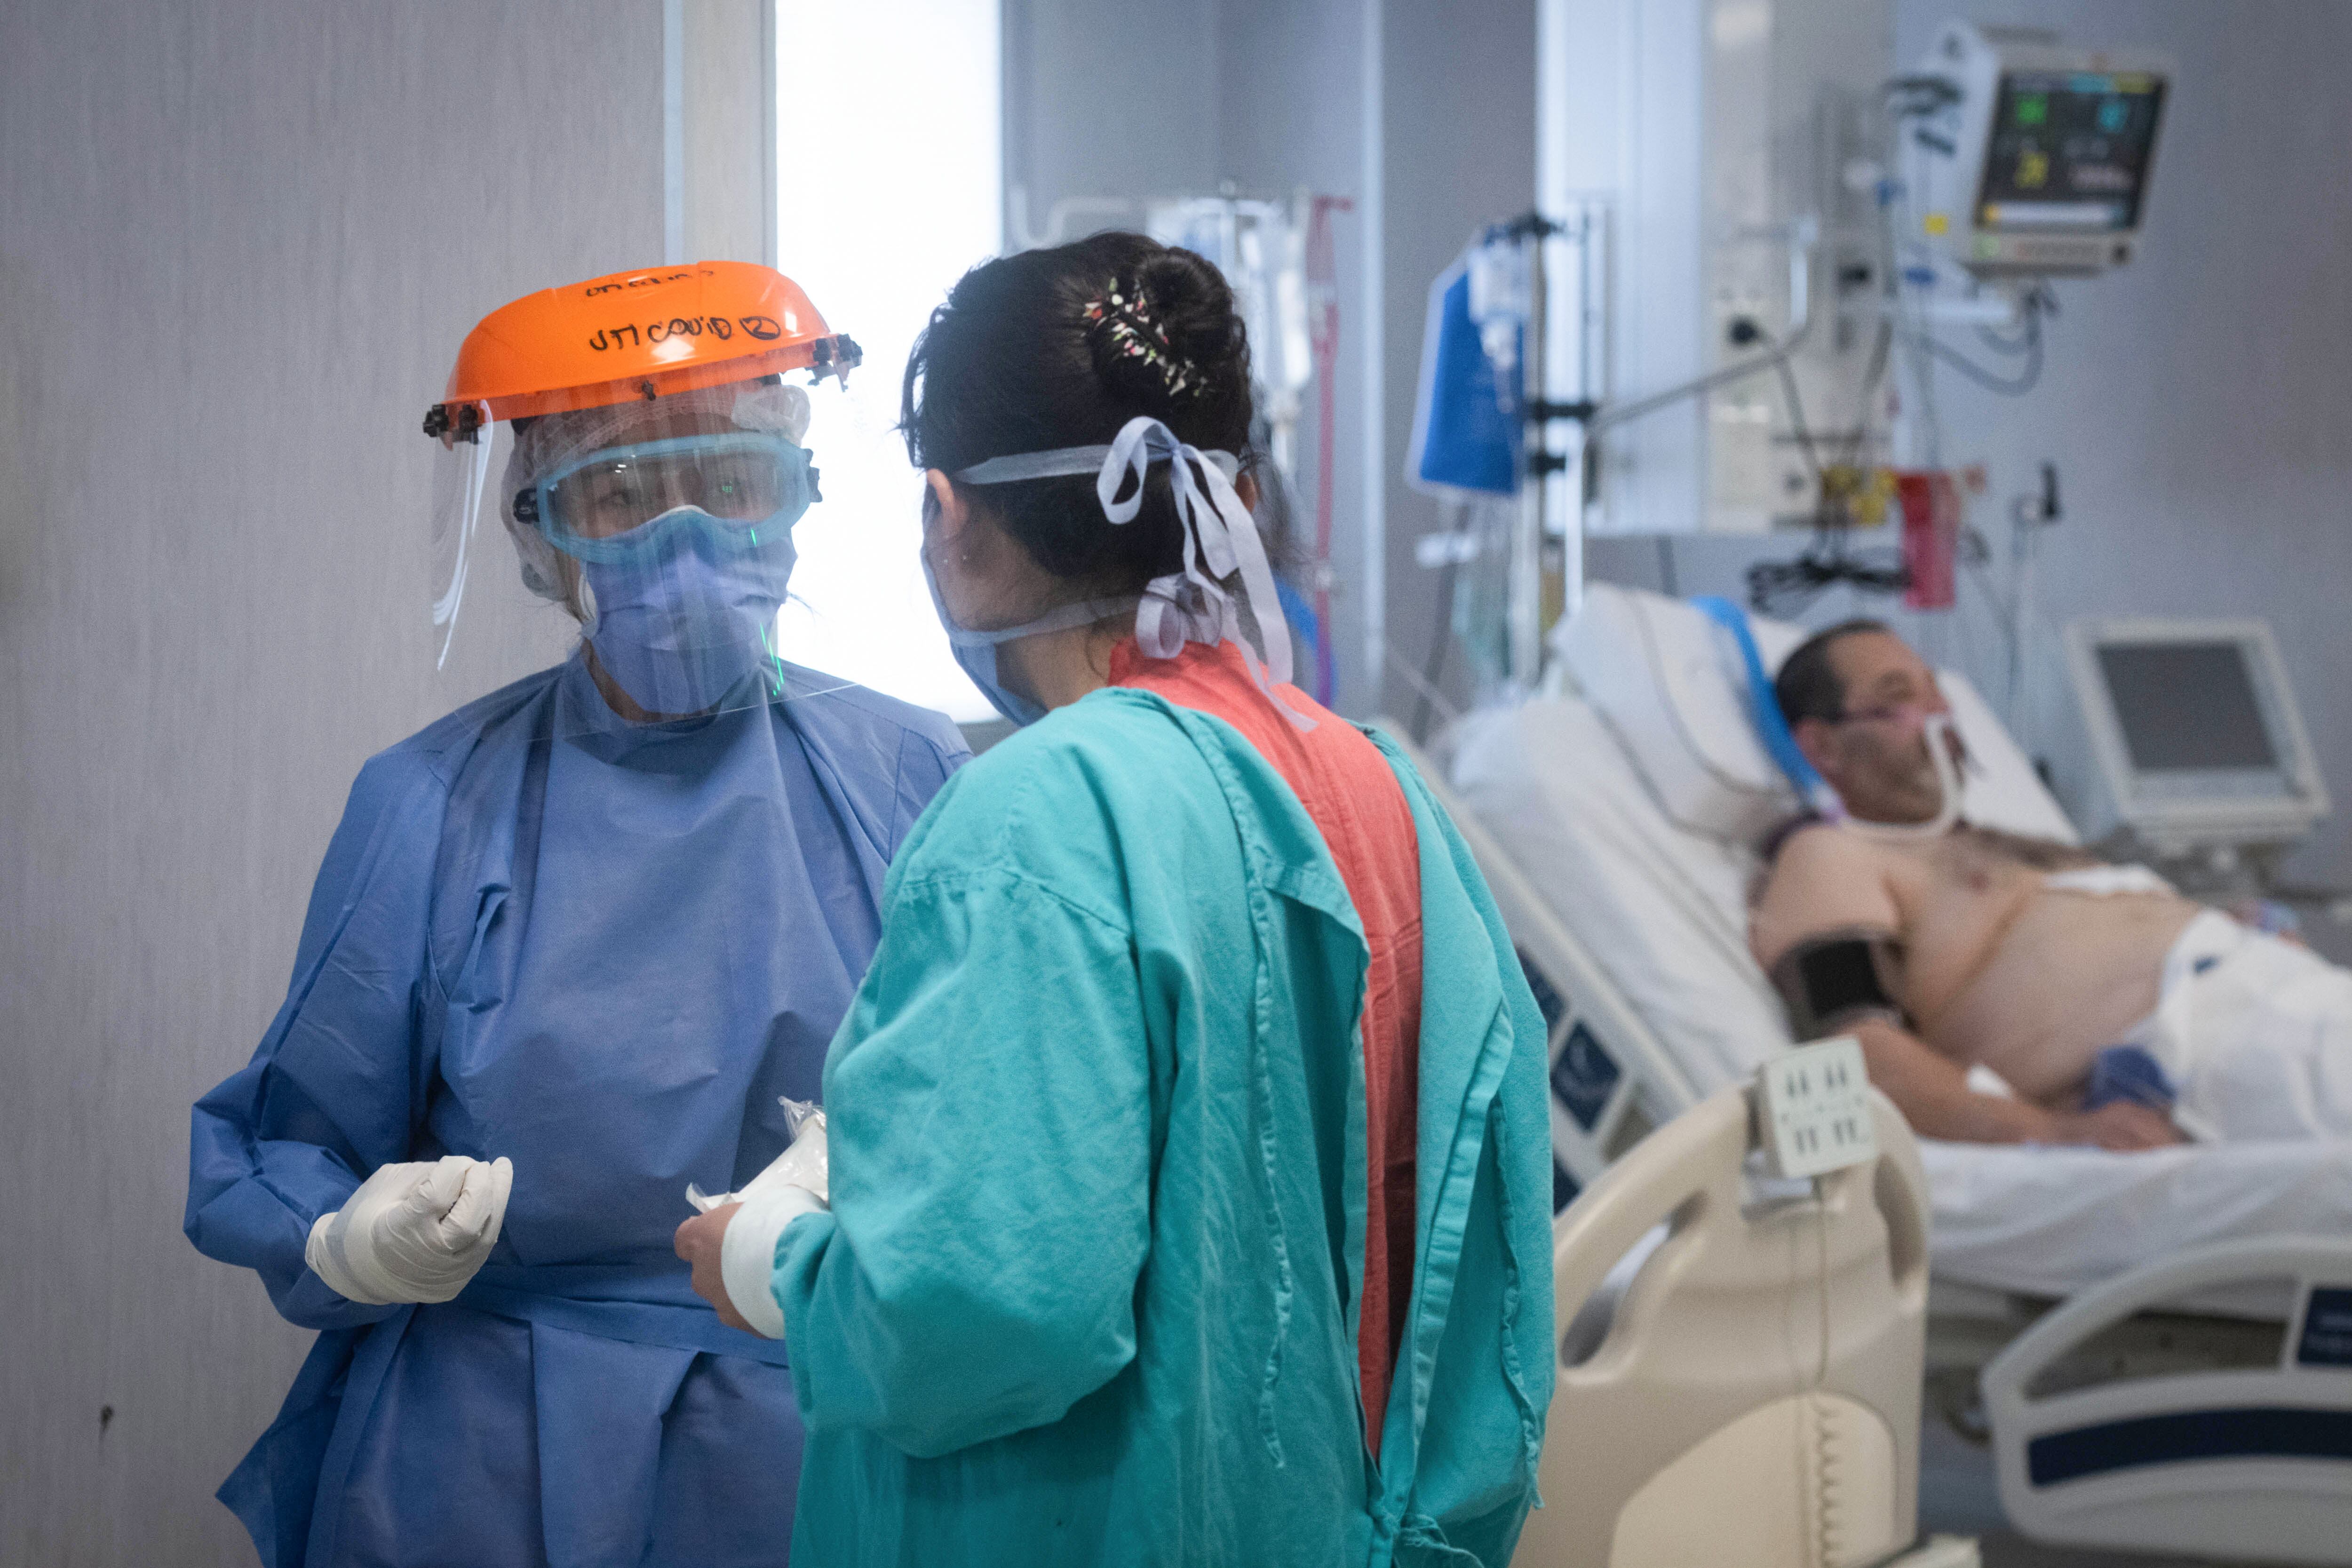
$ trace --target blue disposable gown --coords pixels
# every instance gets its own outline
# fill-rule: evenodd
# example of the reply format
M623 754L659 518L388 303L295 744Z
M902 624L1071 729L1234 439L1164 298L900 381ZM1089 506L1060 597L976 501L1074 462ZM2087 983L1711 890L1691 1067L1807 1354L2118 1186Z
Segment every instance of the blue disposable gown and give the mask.
M946 788L891 870L883 942L826 1064L833 1212L796 1219L779 1238L774 1280L808 1428L795 1555L824 1568L1214 1568L1504 1567L1528 1507L1551 1383L1550 1179L1544 1023L1473 858L1408 762L1388 753L1417 829L1423 951L1412 1290L1376 1464L1364 1444L1357 1352L1366 1206L1363 1055L1358 1022L1370 950L1338 866L1290 786L1231 725L1137 690L1095 692L1003 742Z
M878 939L877 902L888 860L933 794L969 753L946 720L856 689L668 725L633 728L612 718L577 658L457 711L363 766L315 885L287 1000L252 1061L195 1106L186 1233L206 1255L257 1269L283 1316L322 1332L278 1418L221 1489L269 1565L776 1563L789 1541L802 1436L782 1347L723 1327L691 1290L671 1245L689 1181L720 1192L749 1179L785 1145L779 1097L816 1098L824 1050ZM331 1292L304 1264L307 1233L379 1164L453 1153L513 1161L512 1196L493 1257L458 1301L440 1306L361 1307Z

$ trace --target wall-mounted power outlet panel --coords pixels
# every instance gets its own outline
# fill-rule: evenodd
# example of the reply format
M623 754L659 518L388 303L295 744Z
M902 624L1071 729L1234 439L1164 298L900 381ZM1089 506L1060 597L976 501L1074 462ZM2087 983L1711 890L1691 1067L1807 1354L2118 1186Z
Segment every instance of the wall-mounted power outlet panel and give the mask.
M1757 1094L1758 1133L1772 1174L1786 1178L1807 1178L1874 1159L1879 1152L1861 1044L1853 1037L1837 1037L1794 1048L1771 1060L1760 1071Z

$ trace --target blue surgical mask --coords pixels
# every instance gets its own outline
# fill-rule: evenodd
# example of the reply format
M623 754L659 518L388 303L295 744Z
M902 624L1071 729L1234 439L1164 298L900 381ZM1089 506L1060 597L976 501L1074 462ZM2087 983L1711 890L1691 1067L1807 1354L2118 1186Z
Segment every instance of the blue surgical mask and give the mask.
M777 431L739 430L611 445L583 453L538 478L515 497L514 512L551 546L574 559L593 597L593 618L585 634L605 672L645 710L664 715L689 715L713 710L763 668L778 673L773 628L795 558L791 530L818 495L809 452ZM746 703L762 700L765 693L745 692Z
M1086 625L1133 608L1139 602L1135 596L1083 601L1060 606L1026 623L1000 630L978 631L962 627L948 611L926 552L921 562L936 610L958 665L1003 717L1022 727L1044 718L1047 709L1034 699L1006 688L998 676L998 649L1002 645L1026 637Z
M594 618L585 633L604 670L640 706L653 714L681 715L707 712L756 674L776 668L775 624L796 556L789 527L771 523L753 527L683 507L645 526L664 531L658 543L610 560L583 559L580 571L594 596Z

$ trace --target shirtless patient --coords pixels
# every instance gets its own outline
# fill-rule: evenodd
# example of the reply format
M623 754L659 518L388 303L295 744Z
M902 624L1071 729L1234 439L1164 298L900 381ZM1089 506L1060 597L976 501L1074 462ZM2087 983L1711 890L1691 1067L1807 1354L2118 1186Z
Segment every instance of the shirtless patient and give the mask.
M2226 1138L2352 1137L2352 974L2179 897L2150 876L2118 876L2079 849L1955 822L1936 833L1947 777L1928 751L1933 739L1958 763L1960 748L1936 720L1949 713L1928 665L1883 626L1853 621L1812 637L1785 661L1775 689L1798 745L1839 795L1853 823L1809 822L1781 838L1751 911L1750 947L1790 1006L1800 1039L1846 1032L1860 1038L1872 1077L1922 1136L1986 1142L2092 1143L2141 1150L2183 1140L2166 1113L2129 1100L2081 1109L2095 1057L2126 1041L2147 1048L2180 1094L2181 1121ZM1975 1091L1967 1075L1978 1064L2000 1076L2016 1098ZM1890 836L1868 825L1912 825L1914 837Z

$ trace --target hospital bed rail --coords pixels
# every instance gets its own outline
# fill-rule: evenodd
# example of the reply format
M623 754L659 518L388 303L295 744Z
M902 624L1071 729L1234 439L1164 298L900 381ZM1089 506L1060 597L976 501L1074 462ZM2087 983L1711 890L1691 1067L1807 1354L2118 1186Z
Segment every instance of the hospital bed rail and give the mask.
M2026 1534L2059 1542L2242 1558L2253 1541L2265 1559L2307 1564L2352 1562L2352 1239L2315 1237L2264 1237L2194 1249L2080 1292L2036 1321L1990 1362L1981 1377L2003 1509ZM2286 1286L2292 1314L2280 1325L2240 1322L2218 1365L2160 1364L2168 1336L2194 1332L2195 1322L2170 1328L2161 1309L2203 1289L2274 1279ZM2155 1344L2129 1342L2155 1311Z
M1697 1106L1704 1096L1648 1026L1454 793L1432 761L1413 744L1401 721L1378 719L1375 723L1413 763L1472 851L1512 939L1521 965L1547 1025L1556 1196L1564 1198L1590 1183L1649 1131Z

